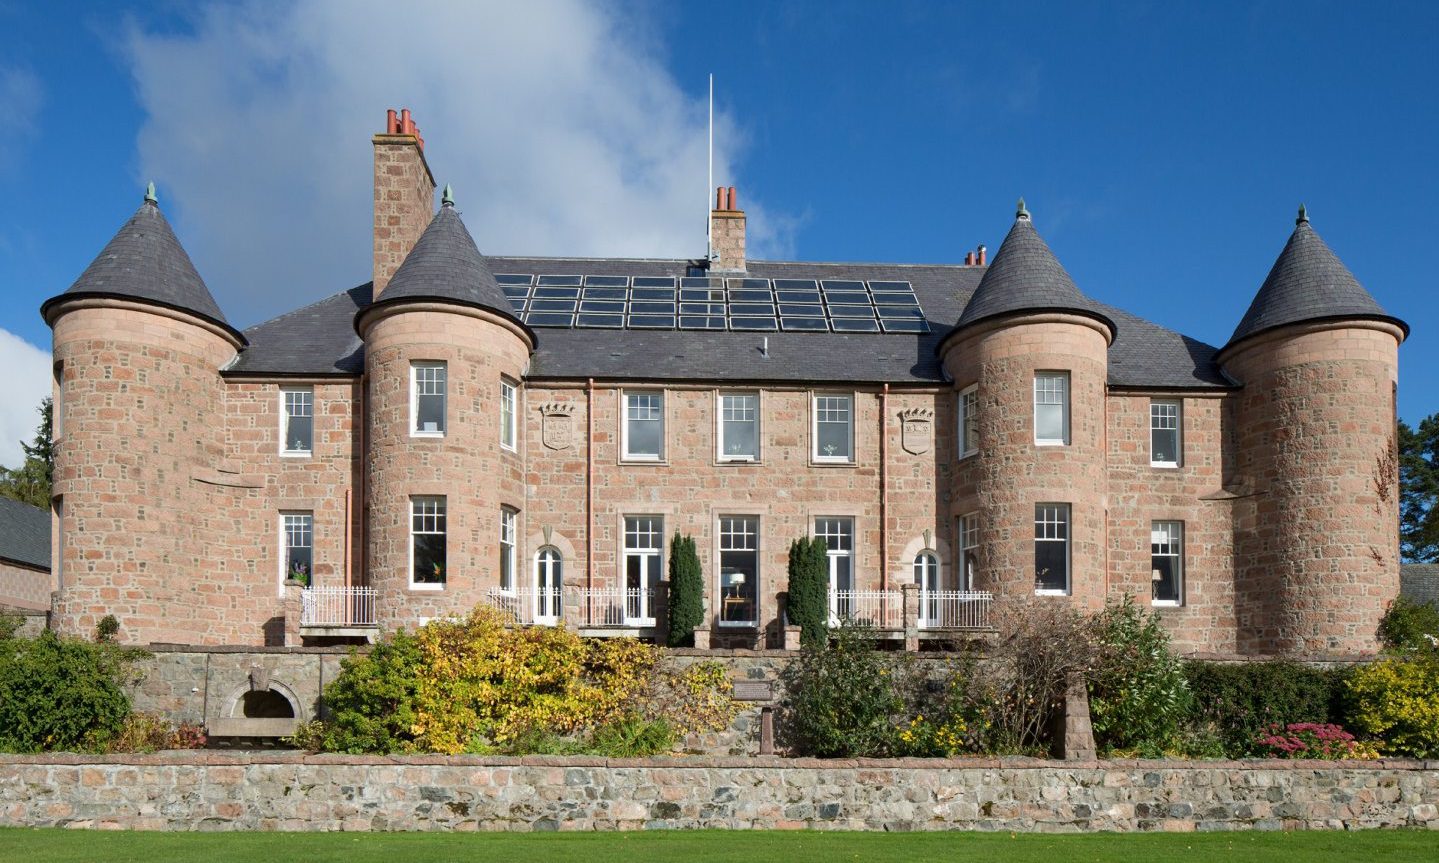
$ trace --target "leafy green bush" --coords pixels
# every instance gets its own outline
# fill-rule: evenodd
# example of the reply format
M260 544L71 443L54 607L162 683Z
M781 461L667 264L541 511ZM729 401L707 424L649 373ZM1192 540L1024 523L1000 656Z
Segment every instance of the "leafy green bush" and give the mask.
M409 751L415 746L416 702L423 659L418 638L401 630L376 644L368 654L353 653L343 661L341 674L325 688L324 699L330 719L297 732L295 739L297 745L320 750L355 754Z
M1297 723L1325 723L1339 720L1338 700L1342 693L1343 671L1311 668L1287 661L1277 661L1225 664L1195 661L1183 663L1184 673L1194 700L1189 721L1195 727L1207 726L1218 735L1227 757L1248 757L1262 754L1256 742L1273 726Z
M17 614L13 614L5 611L0 611L0 641L8 640L14 637L24 623L24 618Z
M832 636L825 644L804 646L799 658L788 666L782 676L786 690L784 725L792 749L819 757L888 756L898 747L898 725L905 708L904 689L913 683L911 658L907 655L876 651L874 634L869 627L846 623L830 631Z
M693 631L704 623L703 593L704 589L701 565L693 538L676 533L671 543L669 566L668 644L673 647L693 645Z
M1439 758L1439 652L1425 650L1412 656L1387 658L1356 669L1347 677L1348 726L1374 739L1383 754L1428 759Z
M1430 604L1417 602L1401 594L1392 601L1379 623L1378 634L1381 643L1390 650L1401 651L1433 650L1437 645L1429 639L1439 638L1439 610Z
M101 751L120 734L131 711L131 702L123 687L136 680L133 662L144 655L143 651L58 637L48 630L35 639L11 638L0 640L0 751L33 752L48 750Z
M827 547L823 539L804 537L793 542L789 551L788 572L788 598L787 613L791 624L801 627L801 645L808 647L821 647L828 638L828 570Z
M629 716L617 721L600 726L590 736L588 750L590 754L619 758L630 757L648 757L665 753L673 749L676 743L676 735L670 723L663 719L648 720L637 716Z
M1090 710L1096 742L1101 750L1138 750L1142 755L1156 757L1175 744L1181 727L1191 708L1191 697L1181 662L1170 647L1170 638L1157 613L1145 612L1127 594L1121 602L1108 604L1095 620L1098 655L1089 680Z

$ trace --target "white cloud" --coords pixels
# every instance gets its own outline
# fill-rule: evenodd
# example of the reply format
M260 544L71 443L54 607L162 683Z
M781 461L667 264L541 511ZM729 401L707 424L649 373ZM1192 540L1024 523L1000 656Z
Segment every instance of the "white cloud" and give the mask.
M132 30L126 45L146 121L138 138L142 178L161 183L161 203L177 215L183 240L227 313L242 325L369 279L371 215L371 135L382 130L385 109L409 106L426 139L426 153L439 184L453 183L459 207L483 252L494 254L697 257L703 254L706 189L706 107L703 81L676 82L647 38L647 24L580 1L460 3L317 0L293 6L255 3L211 7L181 36ZM716 116L716 183L739 185L749 213L752 257L784 255L792 250L793 219L770 218L734 175L733 164L741 133L727 115Z
M32 345L16 335L0 328L0 368L5 371L0 376L0 465L13 468L19 466L25 459L19 442L32 443L40 418L37 410L43 398L51 394L51 376L52 360L50 352Z
M0 104L5 106L7 128L5 134L0 136L0 172L10 173L14 170L24 148L38 132L37 116L43 103L43 89L37 77L29 70L18 68L0 68Z

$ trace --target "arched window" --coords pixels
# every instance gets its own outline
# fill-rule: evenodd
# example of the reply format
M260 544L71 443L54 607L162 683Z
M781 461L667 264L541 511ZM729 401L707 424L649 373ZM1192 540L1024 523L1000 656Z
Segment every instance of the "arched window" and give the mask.
M926 550L919 553L913 561L915 581L920 587L920 602L919 613L922 626L935 625L940 615L940 597L939 560L934 552Z
M535 562L535 596L534 619L536 623L554 625L561 615L563 583L563 566L561 552L552 546L545 546L538 551Z

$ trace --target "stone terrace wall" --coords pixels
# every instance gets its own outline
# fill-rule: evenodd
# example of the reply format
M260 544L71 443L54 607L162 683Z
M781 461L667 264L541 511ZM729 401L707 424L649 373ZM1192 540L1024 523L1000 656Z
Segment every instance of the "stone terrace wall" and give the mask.
M1024 759L980 760L817 761L770 758L618 760L553 758L369 758L272 754L166 753L130 757L0 756L0 826L57 826L180 830L480 830L512 831L698 828L777 828L927 830L960 829L1059 832L1083 830L1164 831L1422 826L1439 830L1439 762L1093 762L1060 765Z

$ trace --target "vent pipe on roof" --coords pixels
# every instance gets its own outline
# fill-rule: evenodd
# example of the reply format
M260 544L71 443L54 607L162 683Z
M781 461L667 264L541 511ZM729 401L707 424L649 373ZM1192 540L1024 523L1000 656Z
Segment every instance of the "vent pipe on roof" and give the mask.
M768 347L768 336L763 337L762 344L762 355L768 359L769 354Z
M977 247L977 265L982 266L986 266L986 254L987 254L985 245L982 244Z

